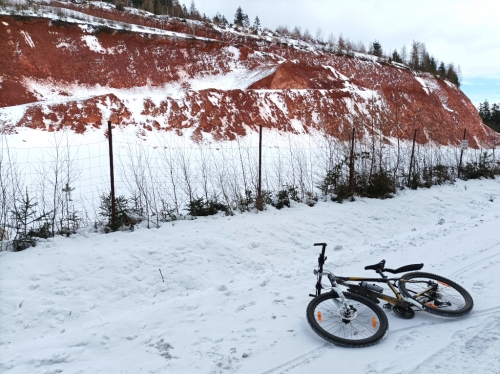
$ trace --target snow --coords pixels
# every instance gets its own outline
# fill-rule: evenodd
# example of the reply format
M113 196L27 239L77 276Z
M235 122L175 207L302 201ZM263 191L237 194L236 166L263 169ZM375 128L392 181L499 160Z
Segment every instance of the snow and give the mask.
M166 224L158 229L140 227L133 232L119 232L106 235L84 231L69 238L58 237L42 241L38 246L19 253L0 252L0 326L0 371L8 373L105 372L122 373L299 373L319 371L334 365L336 371L352 373L421 373L431 371L441 373L497 373L500 347L500 294L496 291L500 267L500 238L497 233L500 222L500 183L499 179L472 181L415 191L404 190L391 200L359 199L352 203L319 202L314 208L299 203L288 209L203 218ZM451 321L419 311L413 320L400 320L388 309L389 331L378 345L360 350L341 348L327 344L313 333L305 318L305 311L315 284L313 269L316 265L318 249L312 243L328 242L326 268L340 275L376 276L362 268L385 258L389 268L424 261L424 270L448 277L463 285L473 295L475 307L469 316Z
M426 84L424 80L420 77L415 77L415 78L423 87L424 91L428 94L429 94L429 89Z
M86 43L87 47L92 51L99 53L106 53L106 49L103 48L100 44L96 37L91 35L84 35L83 37L82 35L82 40Z
M22 30L21 33L25 39L26 43L32 48L36 47L31 37L26 31Z
M214 40L209 38L168 31L156 28L133 24L128 24L116 21L111 21L107 19L93 16L77 11L69 9L42 5L39 5L35 8L30 8L26 10L22 10L21 14L25 16L36 17L41 17L51 19L60 19L67 22L79 24L83 31L93 32L93 27L100 27L104 25L113 29L126 29L132 32L147 34L163 35L181 38L192 38L200 40ZM14 11L12 7L8 6L0 9L0 15L7 15ZM32 38L25 36L27 42L33 49L34 45L27 40ZM101 3L103 8L110 8L110 4ZM8 26L8 23L3 22L4 25ZM93 3L95 6L97 3ZM127 8L128 10L133 8ZM194 21L189 22L193 23Z

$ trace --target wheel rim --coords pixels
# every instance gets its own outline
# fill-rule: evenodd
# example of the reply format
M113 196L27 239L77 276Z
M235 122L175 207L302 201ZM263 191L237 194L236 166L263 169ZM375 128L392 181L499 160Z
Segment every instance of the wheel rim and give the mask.
M379 317L374 310L364 304L352 299L347 299L348 303L355 311L355 317L350 319L342 318L342 306L338 300L331 298L321 302L315 307L314 314L317 324L326 332L336 337L351 340L362 340L370 338L376 334L380 330L381 324Z
M417 301L426 306L433 309L440 309L448 311L458 311L465 307L466 301L462 294L452 286L445 282L423 277L416 278L406 279L404 285L409 294L414 297L420 294L422 294L416 298ZM432 290L426 291L430 286L434 286Z

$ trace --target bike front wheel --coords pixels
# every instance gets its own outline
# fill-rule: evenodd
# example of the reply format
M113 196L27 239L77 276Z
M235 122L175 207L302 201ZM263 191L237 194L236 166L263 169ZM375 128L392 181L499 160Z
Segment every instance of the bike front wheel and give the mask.
M340 346L349 347L364 347L374 345L382 339L388 328L388 320L383 310L367 298L346 292L343 293L350 307L353 312L349 319L343 317L343 307L338 296L335 292L329 292L316 297L309 303L307 310L307 319L313 331L321 337L329 342Z
M444 277L430 273L420 272L414 272L403 275L399 281L398 285L401 292L404 296L412 298L419 302L423 307L426 312L445 317L460 317L469 313L473 307L473 300L470 294L462 287L456 283Z

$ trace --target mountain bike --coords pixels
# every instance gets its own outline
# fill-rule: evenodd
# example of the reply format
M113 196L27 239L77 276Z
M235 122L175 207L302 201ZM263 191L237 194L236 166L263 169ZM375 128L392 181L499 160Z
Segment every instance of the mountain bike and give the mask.
M314 298L307 307L307 319L314 332L324 339L334 344L346 347L365 347L378 343L384 336L388 328L388 319L382 308L378 306L381 300L387 301L383 308L390 308L397 316L408 319L415 316L414 308L419 311L423 311L443 317L460 317L469 313L473 307L473 299L465 289L456 283L444 277L430 273L418 272L425 264L413 264L394 269L385 268L385 259L374 265L365 266L365 270L375 270L381 278L348 277L336 276L332 272L322 269L326 259L325 255L326 243L317 243L313 246L323 246L318 258L318 269L314 269L314 273L317 277L316 294L309 294ZM394 293L394 297L385 294L383 287L367 282L383 283ZM390 278L386 276L385 272L396 274L411 271L399 277ZM322 277L327 277L330 285L324 285ZM347 287L347 292L341 290L339 286ZM328 292L322 293L325 288ZM348 282L359 282L358 284Z

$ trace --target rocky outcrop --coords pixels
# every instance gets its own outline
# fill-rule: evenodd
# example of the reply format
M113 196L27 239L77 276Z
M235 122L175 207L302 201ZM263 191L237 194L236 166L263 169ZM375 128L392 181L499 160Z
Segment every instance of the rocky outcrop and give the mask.
M488 147L499 135L484 126L475 108L467 97L455 85L428 74L419 74L402 66L368 56L342 56L318 50L305 51L269 38L254 38L228 32L217 40L95 28L85 24L74 24L40 18L14 18L3 15L0 19L0 105L0 118L4 128L23 126L50 131L66 126L81 134L90 126L99 127L109 119L117 125L137 126L147 131L175 131L180 134L189 129L195 142L209 135L215 139L233 139L261 126L305 134L314 129L345 139L354 125L362 138L374 133L390 138L410 139L415 128L420 130L417 140L421 143L458 144L465 128L472 147ZM9 117L9 108L23 104L24 114L21 118Z

